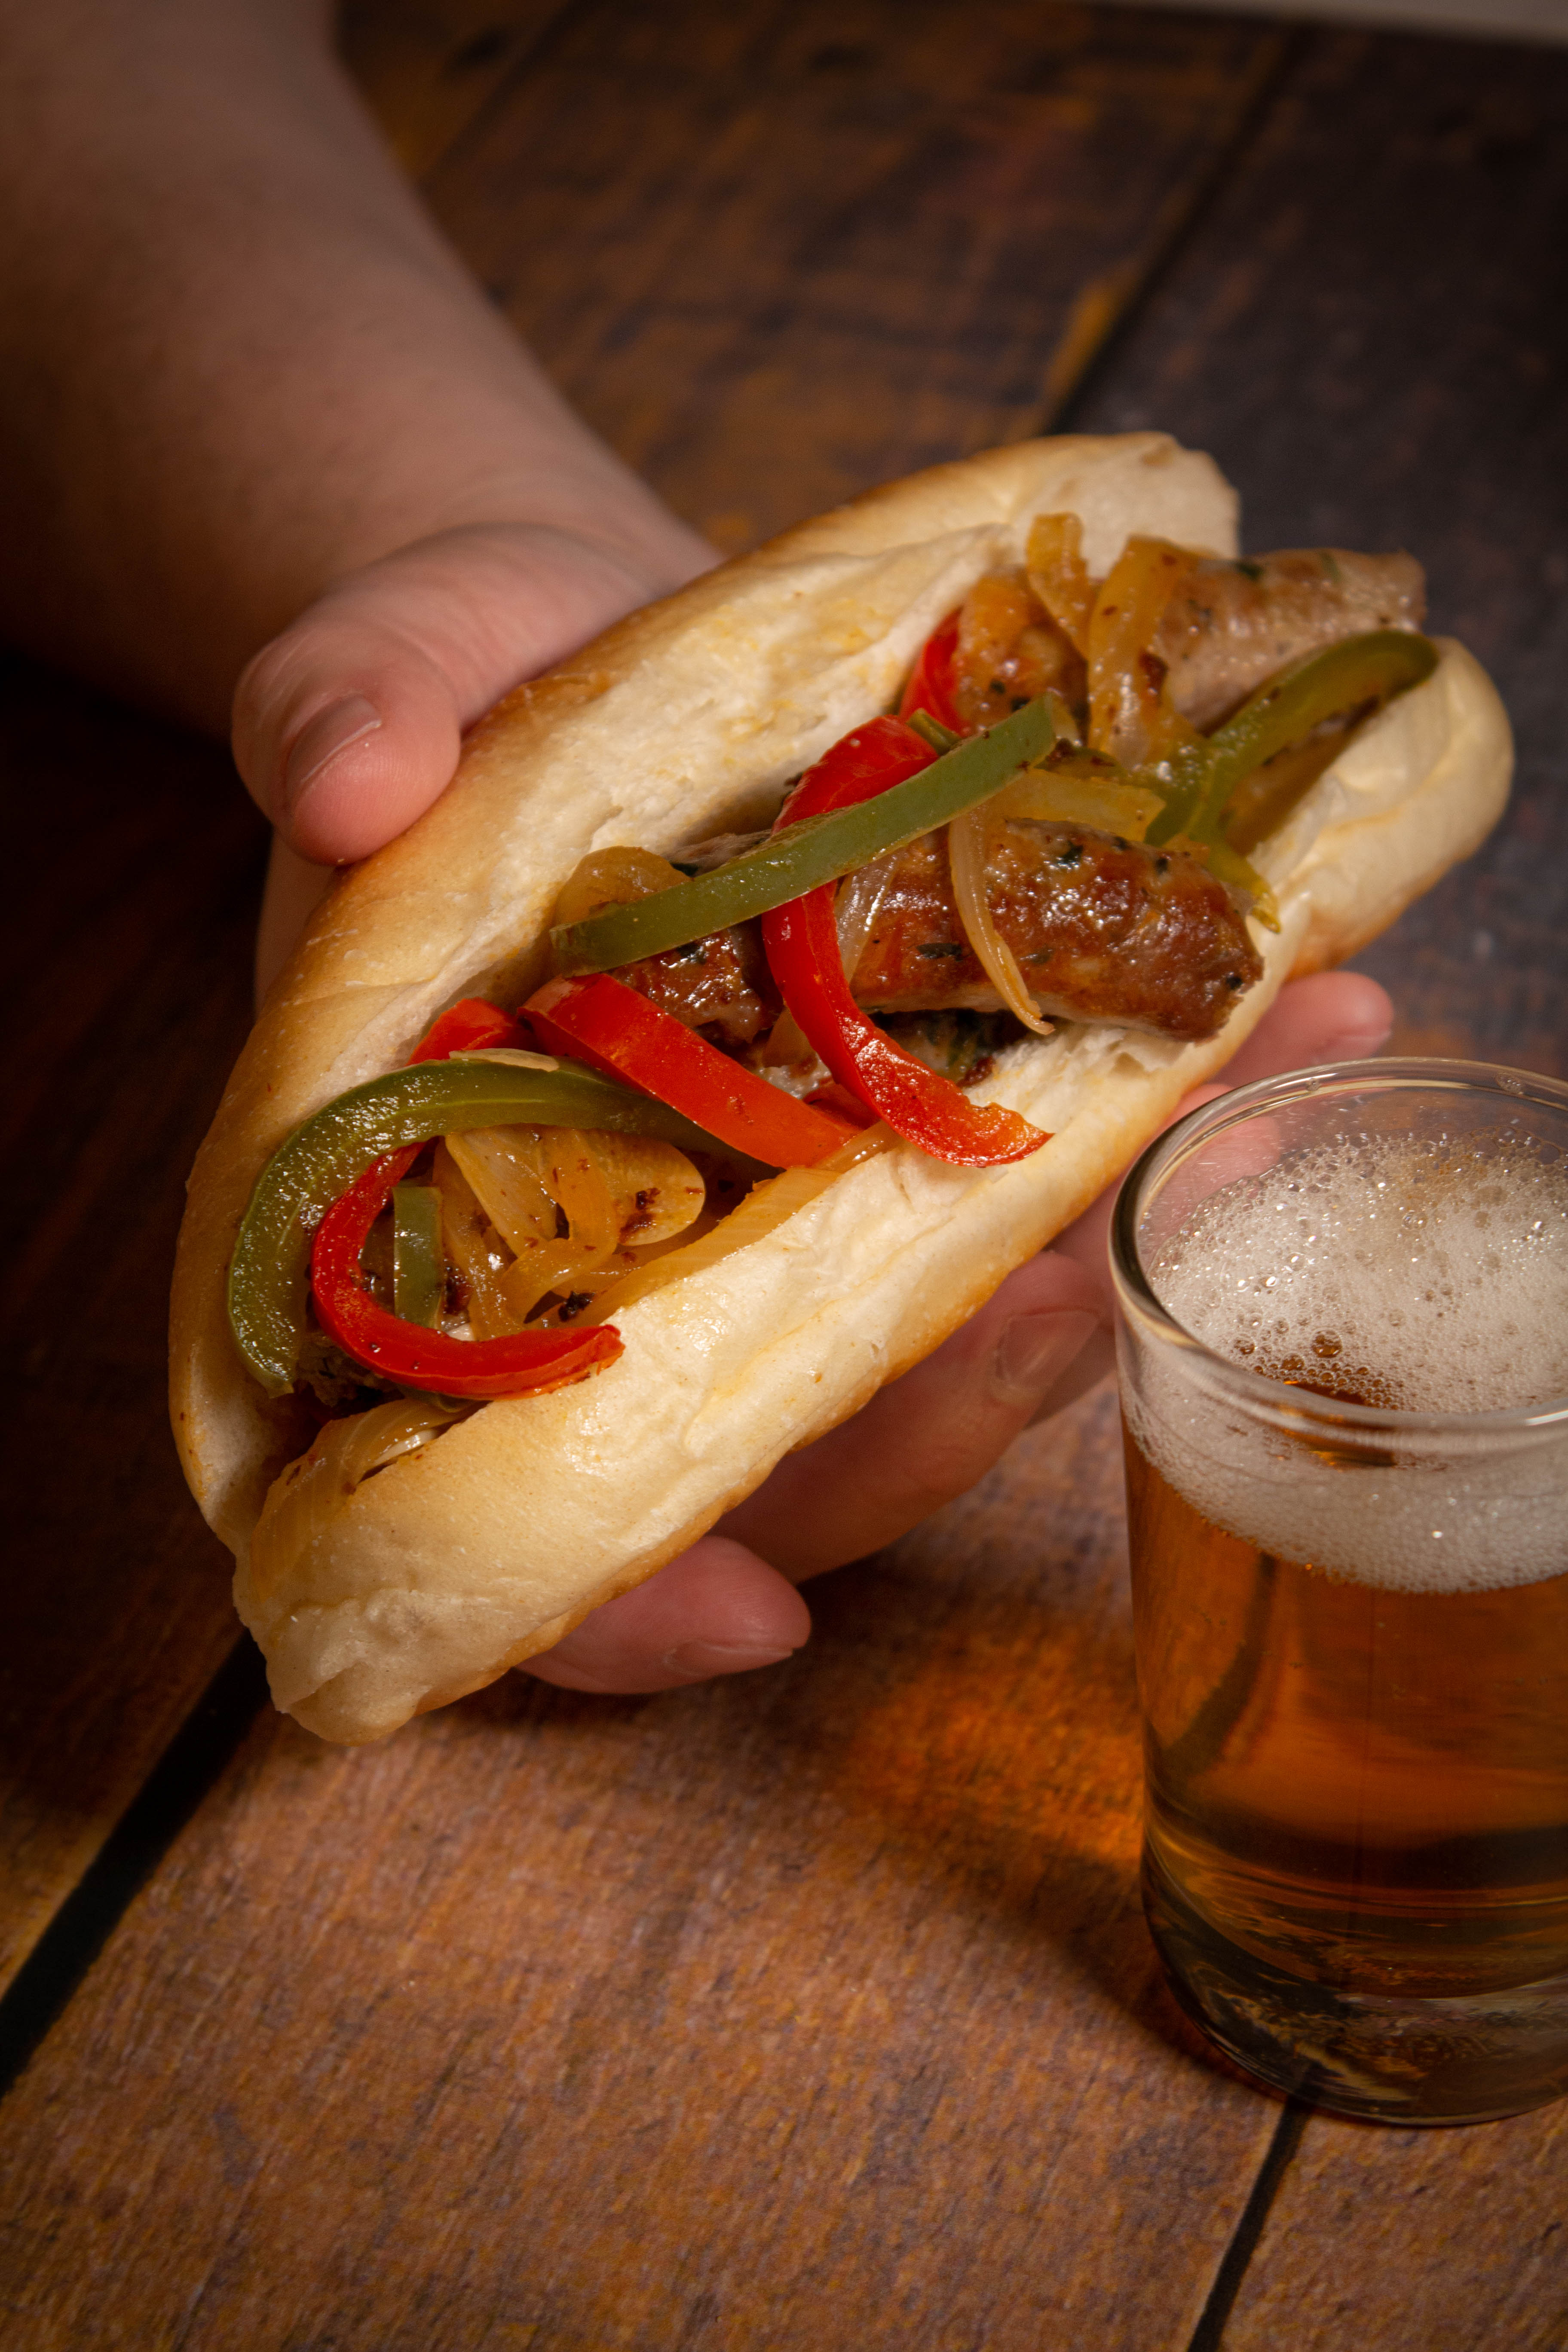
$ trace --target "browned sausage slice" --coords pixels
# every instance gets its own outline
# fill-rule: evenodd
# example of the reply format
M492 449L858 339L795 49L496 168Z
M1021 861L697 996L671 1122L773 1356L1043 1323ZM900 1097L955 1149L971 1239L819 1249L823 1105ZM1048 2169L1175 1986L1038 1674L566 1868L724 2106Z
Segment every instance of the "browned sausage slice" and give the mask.
M1260 977L1261 964L1240 910L1227 890L1188 854L1155 851L1070 824L1014 820L998 828L987 858L987 898L996 928L1018 961L1026 985L1046 1013L1066 1019L1110 1021L1182 1038L1209 1037L1221 1027L1234 998ZM954 902L945 835L926 836L899 854L852 982L855 996L873 1011L994 1010L1000 1002L965 939Z

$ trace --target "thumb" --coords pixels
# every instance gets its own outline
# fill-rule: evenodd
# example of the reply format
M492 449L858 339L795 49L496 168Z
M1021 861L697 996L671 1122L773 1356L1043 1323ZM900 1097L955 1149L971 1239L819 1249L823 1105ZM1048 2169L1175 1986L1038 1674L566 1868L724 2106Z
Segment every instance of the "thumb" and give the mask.
M464 526L417 542L340 581L252 660L240 678L234 706L234 756L247 787L292 851L321 864L361 859L402 832L438 797L456 768L462 731L520 680L547 667L664 585L627 557L573 533L539 525Z

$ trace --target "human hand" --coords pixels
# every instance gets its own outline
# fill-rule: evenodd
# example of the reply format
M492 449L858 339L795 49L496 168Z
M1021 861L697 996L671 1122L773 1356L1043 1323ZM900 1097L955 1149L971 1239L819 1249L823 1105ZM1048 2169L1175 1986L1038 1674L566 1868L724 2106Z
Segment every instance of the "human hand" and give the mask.
M456 768L462 731L515 685L550 667L632 609L683 583L716 560L702 541L646 497L625 516L609 504L581 529L523 523L471 524L430 535L341 579L251 661L239 680L234 709L234 754L249 791L277 828L258 950L258 993L264 993L338 863L361 858L401 833L441 793Z
M1094 1385L1112 1366L1112 1297L1106 1249L1113 1186L1047 1251L1010 1276L990 1301L924 1362L886 1388L853 1420L780 1464L762 1487L713 1530L638 1588L596 1611L553 1649L528 1662L528 1672L563 1687L598 1692L649 1692L777 1662L808 1638L811 1618L795 1583L875 1550L974 1484L1024 1429L1054 1414ZM1393 1013L1377 983L1353 973L1326 973L1289 985L1230 1065L1225 1082L1197 1089L1181 1112L1236 1086L1314 1063L1373 1055L1386 1041Z

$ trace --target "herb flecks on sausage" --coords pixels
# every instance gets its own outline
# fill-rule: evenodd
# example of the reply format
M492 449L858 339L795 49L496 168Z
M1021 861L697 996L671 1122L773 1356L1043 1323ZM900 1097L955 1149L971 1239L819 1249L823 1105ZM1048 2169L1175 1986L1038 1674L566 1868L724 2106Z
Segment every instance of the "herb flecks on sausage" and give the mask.
M753 920L622 968L616 976L716 1044L736 1048L750 1045L775 1021L782 1005L762 948L758 924Z
M1383 628L1419 628L1425 614L1425 580L1421 566L1407 554L1367 555L1335 550L1280 551L1239 563L1194 554L1178 580L1153 642L1153 651L1166 664L1169 692L1179 712L1205 733L1223 723L1259 685L1290 663L1349 636Z
M997 931L1012 950L1032 994L1048 1016L1110 1021L1189 1040L1212 1035L1222 1026L1237 994L1258 981L1263 968L1237 902L1195 857L1178 852L1156 852L1077 826L1015 819L997 827L987 856L987 898ZM1001 1002L963 936L955 909L945 835L927 836L898 856L869 940L852 977L853 994L873 1011L910 1012L943 1008L995 1009Z
M1186 1040L1212 1036L1262 970L1239 899L1196 857L1173 845L1158 850L1081 825L1013 819L994 827L986 864L986 898L997 932L1016 959L1026 987L1044 1015L1134 1025ZM1149 602L1140 674L1150 707L1167 712L1166 729L1213 731L1283 667L1371 629L1418 629L1425 609L1424 574L1411 557L1329 550L1284 551L1240 562L1140 541L1147 563L1139 589ZM1104 587L1083 573L1076 524L1049 579L1021 567L984 576L958 613L952 676L952 708L968 728L992 728L1025 701L1052 691L1087 722L1090 619ZM855 998L870 1011L896 1015L993 1012L1002 1001L972 949L955 903L945 833L931 833L898 852L850 982ZM744 1051L767 1034L781 1008L752 923L623 968L619 977L730 1051ZM1239 814L1249 841L1289 802L1292 773L1270 780L1268 805ZM1305 782L1344 740L1337 733L1318 761L1295 759ZM1056 588L1056 617L1041 601Z
M987 861L988 898L996 924L1046 1013L1058 1017L1113 1021L1185 1039L1209 1036L1221 1027L1236 994L1255 982L1262 968L1237 902L1195 857L1175 851L1154 852L1079 826L1016 820L998 826ZM1001 1002L965 938L955 904L945 834L936 833L896 853L868 939L850 979L855 998L872 1012L993 1011ZM624 969L617 976L717 1042L749 1043L770 1025L774 1010L744 976L756 968L748 925L703 943L712 961L681 960L678 951Z
M1147 650L1163 667L1170 700L1183 718L1205 733L1224 722L1257 688L1289 664L1342 638L1379 628L1419 628L1425 614L1425 581L1420 564L1405 553L1373 555L1327 549L1279 551L1239 562L1174 549L1163 611ZM1087 691L1084 661L1031 592L1022 569L983 576L961 607L953 665L953 699L966 724L992 726L1022 700L1054 688L1080 709Z

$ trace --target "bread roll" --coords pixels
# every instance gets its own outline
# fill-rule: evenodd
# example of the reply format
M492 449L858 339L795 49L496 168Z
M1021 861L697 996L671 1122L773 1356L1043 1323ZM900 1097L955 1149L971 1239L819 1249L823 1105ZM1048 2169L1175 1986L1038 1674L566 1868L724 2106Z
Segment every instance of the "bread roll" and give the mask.
M626 1352L607 1371L552 1395L491 1403L363 1484L273 1589L258 1590L247 1548L268 1484L311 1434L296 1403L268 1402L242 1365L226 1322L226 1271L250 1191L273 1149L306 1117L350 1086L400 1064L439 1011L467 994L514 1004L545 976L545 933L559 888L587 852L624 843L668 854L690 839L769 822L784 785L859 719L891 704L924 638L983 572L1021 561L1029 521L1045 511L1079 513L1090 572L1102 575L1135 531L1222 555L1236 552L1237 499L1208 458L1145 435L1034 441L931 470L805 525L620 624L565 665L513 693L472 732L451 789L407 835L336 883L267 1003L196 1161L178 1255L172 1330L174 1423L192 1492L237 1559L236 1602L266 1654L276 1703L329 1740L363 1742L499 1676L683 1549L764 1478L783 1454L824 1434L927 1353L1097 1195L1191 1089L1233 1055L1286 980L1352 953L1484 836L1506 798L1511 742L1496 691L1463 648L1445 643L1436 672L1364 727L1253 859L1277 892L1279 932L1255 931L1266 970L1215 1040L1186 1045L1101 1024L1010 1047L975 1098L1002 1100L1053 1133L1049 1145L1014 1166L962 1171L904 1144L852 1170L764 1239L616 1314Z

